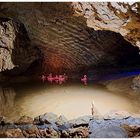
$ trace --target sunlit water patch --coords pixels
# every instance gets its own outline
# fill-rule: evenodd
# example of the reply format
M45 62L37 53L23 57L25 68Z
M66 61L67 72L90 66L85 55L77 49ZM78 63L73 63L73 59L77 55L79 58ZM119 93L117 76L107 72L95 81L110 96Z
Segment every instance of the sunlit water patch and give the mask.
M58 115L63 115L67 117L68 119L72 119L85 115L91 115L92 110L91 112L92 103L94 100L94 105L98 114L103 115L113 110L123 110L127 111L131 113L136 113L138 112L138 108L134 105L134 100L132 100L125 94L121 94L113 92L114 91L111 92L104 86L99 85L95 84L91 84L87 86L80 84L58 85L39 84L37 83L29 83L27 84L22 84L14 87L16 94L16 96L12 102L14 102L15 106L13 107L16 113L15 114L15 118L23 115L27 115L33 117L43 114L47 112L52 112Z

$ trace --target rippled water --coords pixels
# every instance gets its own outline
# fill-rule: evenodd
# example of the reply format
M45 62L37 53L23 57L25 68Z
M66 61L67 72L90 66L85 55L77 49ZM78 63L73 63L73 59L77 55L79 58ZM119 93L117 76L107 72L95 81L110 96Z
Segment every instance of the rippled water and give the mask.
M126 94L121 94L123 93L116 90L109 91L105 86L97 84L91 84L87 86L80 84L58 85L52 85L36 83L27 83L25 84L20 84L13 87L14 90L13 97L11 91L10 93L6 93L6 97L2 95L2 92L0 93L3 98L6 98L1 104L3 106L3 110L1 110L1 114L3 114L10 117L15 119L22 115L27 115L33 117L43 114L47 112L52 112L58 115L63 115L70 119L76 118L80 116L87 115L91 115L91 109L92 103L94 100L94 104L96 109L96 113L103 115L113 110L123 110L127 111L131 113L138 113L139 109L139 104L136 104L136 99L130 97L134 95L128 96L126 92ZM12 98L7 98L8 94Z

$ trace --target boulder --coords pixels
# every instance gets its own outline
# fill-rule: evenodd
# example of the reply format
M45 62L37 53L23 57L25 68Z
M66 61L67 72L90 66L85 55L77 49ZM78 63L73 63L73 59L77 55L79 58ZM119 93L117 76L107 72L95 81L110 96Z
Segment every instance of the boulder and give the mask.
M33 124L33 119L31 117L25 116L21 116L23 117L19 117L21 118L15 122L16 125L20 125Z
M79 126L81 127L73 128L69 129L68 132L70 137L73 138L88 138L89 136L89 129L87 127L83 127Z
M102 117L106 120L115 119L122 119L129 118L131 116L128 112L124 111L112 111L110 112L103 116L105 117Z
M58 127L60 126L58 126L54 123L50 123L52 124L43 124L35 125L39 128L37 129L47 129L51 127L52 128L57 131L60 129Z
M95 131L93 132L95 133L91 133L90 138L127 138L128 137L126 131L125 132L122 128L115 126L107 126L109 127L101 128L100 128Z
M4 125L13 124L13 121L7 118L8 117L1 116L0 119L0 125Z
M67 122L68 122L67 118L64 116L62 115L57 118L55 123L58 125L63 125Z
M125 124L121 125L122 129L123 127L127 133L129 138L136 137L140 137L140 125L132 125Z
M23 133L25 137L31 138L35 138L40 137L39 128L38 130L37 126L33 125L31 127L27 127L29 128L23 130Z
M135 77L134 77L132 81L131 88L135 91L139 91L140 89L140 75L139 75Z
M50 113L46 113L43 115L41 115L37 117L34 119L34 123L39 123L44 124L44 123L48 124L55 123L57 121L58 117L56 114Z
M60 133L55 130L54 129L50 127L50 128L45 129L41 129L39 130L41 137L50 138L59 138L60 137Z
M89 121L94 118L92 117L94 116L83 116L76 119L72 120L69 121L69 122L71 125L76 126L81 126L88 125Z
M97 120L95 119L90 121L89 124L89 130L91 134L90 137L117 137L115 138L120 137L129 137L133 135L134 137L134 134L130 133L131 134L127 133L132 131L129 131L133 129L130 129L130 126L140 126L140 118L127 117L129 118L116 119L112 118L114 119L105 119L107 120L103 119ZM138 129L138 131L139 131L138 127L135 127L137 128L133 130L136 130L136 134ZM123 126L125 125L128 125L128 127ZM107 133L110 132L112 133ZM102 131L102 135L101 133Z
M0 137L3 138L1 137L6 138L24 138L24 137L21 130L18 128L16 129L9 129L1 131L0 132Z

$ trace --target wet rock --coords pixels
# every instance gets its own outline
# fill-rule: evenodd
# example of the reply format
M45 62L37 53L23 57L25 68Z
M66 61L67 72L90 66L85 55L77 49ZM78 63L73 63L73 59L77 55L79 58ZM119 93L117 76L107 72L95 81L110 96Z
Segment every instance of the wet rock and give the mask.
M44 124L44 123L48 124L55 123L57 120L58 116L56 114L50 113L46 113L43 115L41 115L37 117L34 119L34 123L39 123Z
M68 129L74 126L68 122L67 122L62 125L58 125L58 130L61 131Z
M19 128L17 129L9 129L1 131L0 132L0 137L3 138L1 137L8 138L24 138L24 137L21 130Z
M89 136L89 129L86 127L81 127L81 126L77 128L72 128L68 130L69 136L72 138L88 138Z
M23 133L25 137L32 138L36 138L40 136L39 129L38 130L37 126L33 125L33 126L23 130Z
M130 138L135 137L139 137L140 135L140 125L133 125L123 124L121 127L125 129L128 135L128 137L132 137Z
M103 117L105 120L114 119L125 119L130 117L131 116L128 112L124 111L112 111L108 113Z
M109 132L108 128L110 129L111 126L113 130L114 127L116 129L116 127L123 128L122 126L125 124L130 125L136 126L140 126L140 118L136 118L130 117L129 118L117 119L113 119L101 120L97 120L95 119L90 121L89 124L89 129L91 134L91 138L92 137L99 137L97 135L95 136L96 132L97 132L98 132L99 136L100 136L100 131L99 133L98 130L99 132L102 128L103 129L103 133L104 132L108 132L104 129L107 129ZM115 138L115 130L113 131L112 132L112 136L114 135ZM117 136L121 136L121 134L125 134L123 133L120 134L120 130L118 130L119 134L118 132L119 135ZM126 135L127 133L126 129L125 128L123 132L126 131ZM106 136L109 136L108 133ZM105 137L105 133L104 134Z
M44 129L40 129L40 133L41 137L50 138L59 138L60 137L60 133L56 131L52 128L50 127L51 128Z
M63 130L61 133L61 137L64 138L88 138L89 136L89 129L86 127L85 127L79 126L81 127L66 129L68 130Z
M0 119L0 125L6 125L13 124L13 121L7 118L8 117L1 116Z
M39 57L37 50L32 46L31 46L29 38L25 28L23 24L19 22L6 18L0 18L0 56L0 72L2 71L11 70L14 74L13 69L16 69L15 72L21 72L28 68L31 64L33 62L39 58L38 55Z
M107 127L98 129L95 131L93 131L95 132L90 135L90 138L127 138L127 134L122 128L115 126L109 126L106 128Z
M61 136L63 138L69 138L70 136L68 132L69 131L63 130L62 129Z
M135 91L139 91L140 89L140 75L136 76L132 81L132 83L131 88Z
M130 117L124 120L124 124L135 125L140 125L140 118L136 118Z
M33 124L33 119L31 117L25 116L21 116L23 117L19 117L21 118L15 122L16 125L20 125Z
M57 131L60 129L57 127L60 127L55 124L56 123L52 123L50 124L37 125L38 128L41 129L47 129L51 127L52 128Z
M68 121L66 117L62 115L58 117L56 121L56 124L59 125L63 125Z
M81 126L88 125L89 121L94 118L92 117L94 116L83 116L76 119L72 120L69 121L69 122L71 125L76 126Z

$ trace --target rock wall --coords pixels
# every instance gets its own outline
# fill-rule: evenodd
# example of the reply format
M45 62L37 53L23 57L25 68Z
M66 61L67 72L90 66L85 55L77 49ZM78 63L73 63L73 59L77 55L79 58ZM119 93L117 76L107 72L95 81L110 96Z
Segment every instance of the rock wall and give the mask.
M101 67L110 65L110 67L116 66L120 66L130 64L139 64L139 58L138 49L134 47L123 39L123 37L137 47L139 43L139 3L132 3L134 4L126 3L81 3L75 2L73 3L0 3L0 18L6 18L8 17L12 19L11 21L6 21L6 22L11 30L8 32L12 32L12 41L8 37L7 39L10 44L8 48L11 48L9 52L7 49L2 48L1 71L5 71L7 69L11 70L14 68L15 73L18 74L17 70L20 69L19 71L25 71L34 61L38 59L37 53L33 46L37 47L39 53L41 50L41 57L43 60L40 65L36 66L40 71L47 72L60 73L70 71L71 73L74 71L78 72L84 69L92 66L96 67L103 66ZM14 27L8 23L10 22L14 23ZM21 34L17 34L16 29L19 30ZM25 27L26 28L21 31L20 29ZM19 23L23 23L22 27ZM19 24L21 28L18 28ZM5 33L3 38L6 36ZM102 31L95 31L100 30Z
M111 8L111 3L0 3L0 17L9 17L14 20L18 20L23 23L26 29L32 44L38 47L41 51L43 55L43 62L41 68L45 72L61 73L61 72L82 70L82 69L90 66L107 65L114 66L119 65L119 62L124 61L128 61L124 58L130 58L138 56L138 50L133 48L130 44L125 42L121 36L121 35L113 33L116 32L121 34L124 36L128 36L128 30L123 25L129 24L126 22L130 21L130 16L127 21L127 16L123 15L121 10L125 10L129 8L136 7L133 5L129 7L129 4L127 4L115 3L117 6L121 5L120 14L124 16L120 17ZM23 50L27 56L27 59L31 61L36 59L36 55L32 55L31 57L26 54L31 54L30 49L27 53ZM94 29L110 30L115 32L105 31L95 31ZM138 28L139 31L139 25L137 26L135 23L135 28ZM131 17L133 12L128 13ZM24 64L28 61L24 62L18 62ZM24 60L21 58L17 59L18 60ZM139 32L136 32L135 38L136 36ZM10 67L14 67L13 63ZM124 4L125 8L122 8ZM131 37L134 37L133 33ZM133 53L137 53L134 56ZM99 26L97 29L97 25ZM19 55L20 57L23 55Z
M7 87L1 87L0 90L0 116L6 116L10 118L14 118L16 114L17 118L19 114L18 115L18 110L15 109L15 103L16 93L13 88Z
M30 66L31 63L38 59L39 55L38 54L37 49L31 46L30 41L28 37L28 35L25 29L23 24L19 22L14 21L6 18L1 18L0 21L0 72L8 70L16 70L17 74L19 72L23 72L26 68Z
M86 18L87 22L87 26L91 27L97 30L110 30L121 34L126 40L130 42L135 46L140 47L140 3L138 2L127 2L123 3L119 2L88 2L90 3L84 2L76 2L72 3L74 11L76 16L82 16Z

